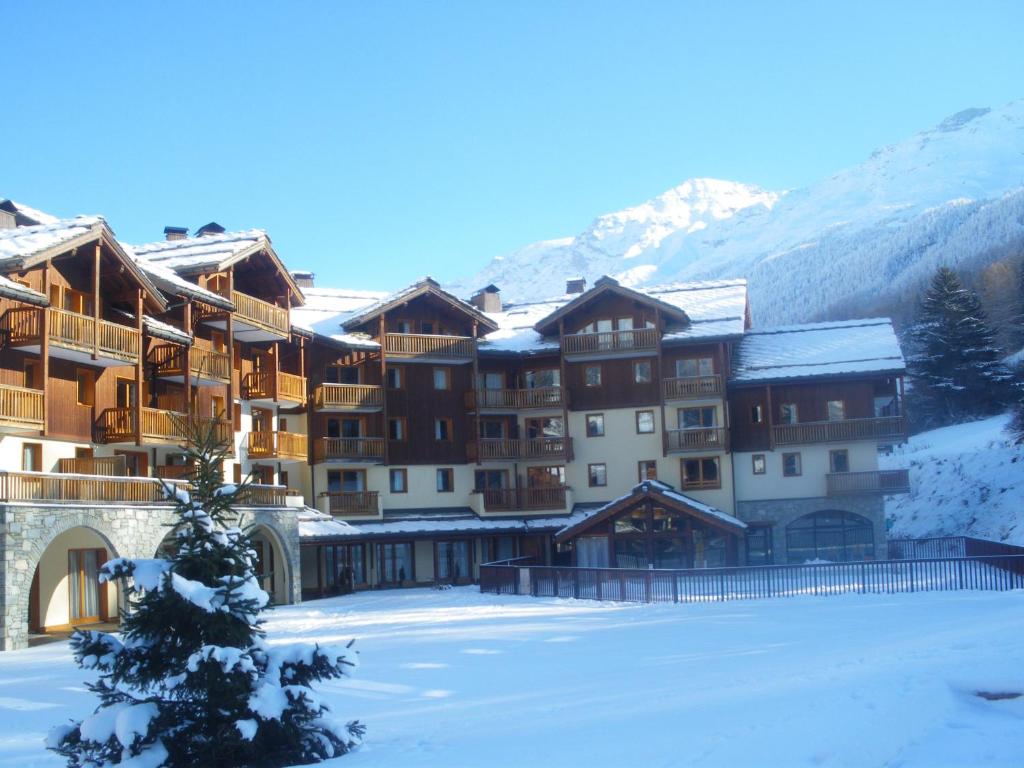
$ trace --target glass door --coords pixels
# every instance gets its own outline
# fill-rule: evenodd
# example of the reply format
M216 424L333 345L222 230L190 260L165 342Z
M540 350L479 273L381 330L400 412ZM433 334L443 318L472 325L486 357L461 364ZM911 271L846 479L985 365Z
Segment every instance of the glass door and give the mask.
M98 575L98 569L103 559L103 550L86 549L82 550L68 550L68 573L70 612L70 623L74 624L100 621L101 616L100 597L100 585Z

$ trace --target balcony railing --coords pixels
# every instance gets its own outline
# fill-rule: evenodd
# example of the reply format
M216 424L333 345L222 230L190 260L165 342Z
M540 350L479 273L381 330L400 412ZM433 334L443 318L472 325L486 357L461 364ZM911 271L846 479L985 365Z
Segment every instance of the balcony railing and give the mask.
M724 391L722 385L722 377L716 373L712 375L670 378L663 380L664 399L669 400L721 397Z
M230 380L231 364L229 354L194 346L189 351L189 379L196 379L226 384ZM185 378L184 364L185 358L185 347L172 344L162 344L153 347L150 351L149 358L151 363L155 364L157 376Z
M485 389L467 392L465 403L468 410L485 409L520 410L546 408L561 408L563 404L562 388L558 387L541 387L525 389Z
M377 491L347 491L345 492L329 492L322 494L328 498L328 510L331 515L344 516L360 516L377 515L379 510L378 499L379 495Z
M44 395L43 391L8 385L0 385L0 426L11 427L22 429L42 429L44 420Z
M127 466L126 457L121 455L102 457L87 457L65 458L58 459L58 472L70 474L95 475L113 477L120 477L127 476Z
M566 486L556 486L554 487L542 487L487 489L482 492L484 499L484 510L489 511L555 510L563 510L566 506Z
M248 433L247 440L247 451L249 459L283 459L306 460L308 435L285 432L269 431L253 431Z
M264 506L283 507L287 505L286 499L289 494L287 486L259 484L249 484L240 489L237 497L239 505L250 506Z
M245 375L241 381L242 398L248 400L286 400L302 403L306 402L306 380L303 376L282 372L277 372L276 381L273 371L257 371Z
M141 436L143 440L168 441L179 443L187 442L189 435L190 419L186 414L178 412L153 408L142 408ZM135 408L108 408L101 413L97 423L98 442L109 443L134 441L135 437ZM233 424L229 421L192 416L192 422L203 428L213 425L219 440L226 444L230 444L233 436Z
M384 455L384 439L379 437L360 437L358 438L322 438L315 443L315 458L318 462L344 460L377 462L382 460Z
M22 307L8 310L3 316L0 326L12 347L41 345L43 312L49 313L49 343L53 346L87 354L95 354L129 363L136 363L140 350L140 335L138 329L102 320L97 321L94 317L54 308L43 309Z
M909 493L910 489L909 471L905 469L837 473L826 474L827 496L836 496L862 494L892 494Z
M540 438L509 439L497 438L482 438L467 445L467 452L470 461L490 461L536 459L550 459L567 460L571 459L571 438L559 437L544 437Z
M562 350L565 355L599 354L651 350L656 349L658 340L658 330L653 328L641 328L632 330L606 331L591 333L566 334L562 338Z
M474 357L474 339L469 337L438 335L386 333L385 338L385 353L390 357L422 358L430 360L447 360L468 361Z
M725 429L720 427L699 427L673 430L666 430L667 448L669 452L718 451L726 450L726 438Z
M190 480L193 473L196 467L188 465L161 465L154 468L156 477L169 480Z
M0 476L0 497L5 501L86 501L110 503L169 503L161 480L149 478L103 477L84 475L30 472L17 472L1 471Z
M906 435L905 423L903 416L883 417L825 421L773 425L774 442L776 446L834 442L879 441L903 440Z
M314 404L316 409L323 410L378 410L383 407L384 397L383 387L375 385L341 384L325 383L316 387L314 395Z

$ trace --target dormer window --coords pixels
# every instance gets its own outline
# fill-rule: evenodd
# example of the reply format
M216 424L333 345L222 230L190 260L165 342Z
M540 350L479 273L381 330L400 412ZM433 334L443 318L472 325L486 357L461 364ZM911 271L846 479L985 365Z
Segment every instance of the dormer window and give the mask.
M412 334L412 326L410 321L406 320L397 320L395 325L397 333L402 334Z

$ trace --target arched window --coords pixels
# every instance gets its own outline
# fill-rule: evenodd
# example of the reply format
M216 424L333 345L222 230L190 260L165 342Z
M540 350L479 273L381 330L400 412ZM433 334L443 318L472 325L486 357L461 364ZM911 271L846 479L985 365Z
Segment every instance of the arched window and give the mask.
M874 530L871 521L857 514L834 510L827 510L809 514L799 518L787 526L787 558L789 563L802 563L812 559L839 562L870 559L874 557Z

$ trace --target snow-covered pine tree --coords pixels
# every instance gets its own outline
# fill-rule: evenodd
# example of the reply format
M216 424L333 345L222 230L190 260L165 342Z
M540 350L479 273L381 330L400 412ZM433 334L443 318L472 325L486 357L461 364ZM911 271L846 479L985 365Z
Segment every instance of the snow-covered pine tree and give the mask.
M221 466L227 452L211 426L191 428L189 453L195 464L188 491L168 488L180 518L173 528L177 552L168 560L115 559L105 564L101 579L120 579L131 609L122 619L122 638L95 631L76 632L70 643L80 667L100 672L99 680L88 687L101 698L96 713L80 722L54 728L47 745L66 757L71 768L130 764L134 768L214 766L289 766L317 762L346 753L361 739L363 725L334 720L309 686L314 682L348 675L358 662L351 645L333 648L306 644L266 645L258 616L269 601L253 573L253 551L232 507L245 487L223 485Z
M937 271L920 303L916 321L910 331L913 352L908 359L916 415L920 426L936 426L994 413L1006 406L1011 394L1012 375L1001 361L1002 356L977 297L963 286L956 274L950 268L942 267Z

